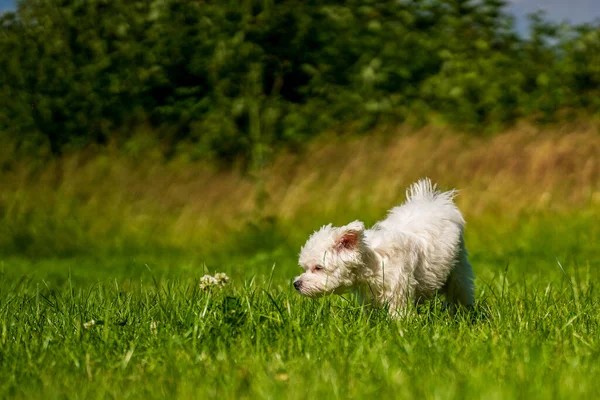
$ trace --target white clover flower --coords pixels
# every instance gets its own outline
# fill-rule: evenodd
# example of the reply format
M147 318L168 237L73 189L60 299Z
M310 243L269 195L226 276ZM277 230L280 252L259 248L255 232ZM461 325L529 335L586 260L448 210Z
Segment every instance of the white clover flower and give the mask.
M214 277L218 282L219 285L222 286L226 285L228 283L229 279L229 277L224 273L216 273L214 276Z
M96 324L95 319L94 321L93 319L89 321L84 323L83 326L85 329L89 329L90 328Z
M207 290L214 286L218 286L219 282L212 276L208 275L204 275L200 280L200 285L199 285L201 290Z
M222 287L226 285L229 281L229 277L224 273L217 273L213 276L209 275L204 275L200 280L200 286L199 284L201 290L207 290L213 287Z

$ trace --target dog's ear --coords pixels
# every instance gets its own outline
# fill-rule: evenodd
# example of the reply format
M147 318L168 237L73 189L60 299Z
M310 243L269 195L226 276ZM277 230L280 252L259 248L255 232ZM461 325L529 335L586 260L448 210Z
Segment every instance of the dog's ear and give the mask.
M355 221L339 229L340 234L338 238L335 243L335 248L339 250L344 249L351 250L356 248L362 239L364 228L364 224L359 221Z

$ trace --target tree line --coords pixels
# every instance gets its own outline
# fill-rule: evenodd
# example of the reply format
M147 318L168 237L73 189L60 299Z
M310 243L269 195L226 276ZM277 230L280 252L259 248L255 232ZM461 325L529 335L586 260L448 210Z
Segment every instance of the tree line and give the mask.
M548 23L540 13L530 17L530 33L520 36L502 0L21 0L16 10L0 16L0 140L13 143L24 152L43 147L56 154L92 144L102 145L115 140L125 140L143 126L167 154L187 150L193 157L227 162L237 158L261 160L277 147L298 145L338 125L360 132L379 124L398 123L426 124L434 120L477 133L495 131L526 117L545 123L567 117L573 112L596 113L600 105L600 29L598 24L576 26Z

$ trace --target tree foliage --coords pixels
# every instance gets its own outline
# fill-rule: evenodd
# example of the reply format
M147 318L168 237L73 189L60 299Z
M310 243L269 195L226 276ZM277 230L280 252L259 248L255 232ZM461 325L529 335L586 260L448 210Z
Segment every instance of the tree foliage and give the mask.
M184 147L192 156L226 161L239 156L260 161L273 147L303 142L337 123L365 127L384 122L412 121L424 124L434 117L453 125L480 131L513 123L519 118L532 116L541 120L554 120L562 108L597 112L600 102L600 28L590 25L575 27L550 24L539 14L531 17L531 31L526 39L517 34L503 0L308 0L22 0L15 12L0 16L0 135L25 147L46 145L55 153L92 143L102 144L124 136L138 126L147 125L168 152Z

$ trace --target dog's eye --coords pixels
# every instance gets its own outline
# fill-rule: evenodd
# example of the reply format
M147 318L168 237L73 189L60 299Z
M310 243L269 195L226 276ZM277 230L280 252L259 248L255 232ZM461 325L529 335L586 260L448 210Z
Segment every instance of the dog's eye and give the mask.
M313 269L315 271L320 271L324 269L323 266L319 265L315 265Z

